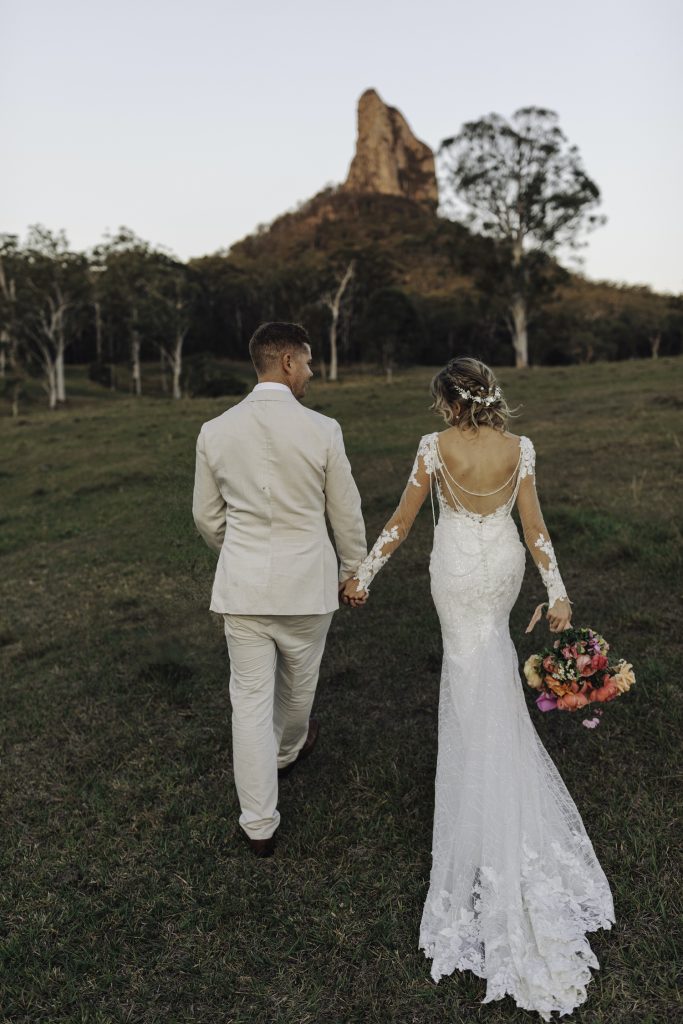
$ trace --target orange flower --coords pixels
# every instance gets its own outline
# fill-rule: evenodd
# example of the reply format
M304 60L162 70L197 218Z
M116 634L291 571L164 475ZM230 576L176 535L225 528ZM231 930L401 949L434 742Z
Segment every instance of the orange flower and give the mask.
M562 682L551 675L546 675L544 679L545 684L559 697L571 692L571 684Z
M557 703L558 709L573 711L587 705L589 702L585 694L579 693L567 693L567 694L559 698Z
M611 680L600 687L595 689L592 694L592 699L601 702L609 701L618 696L620 691L614 682Z

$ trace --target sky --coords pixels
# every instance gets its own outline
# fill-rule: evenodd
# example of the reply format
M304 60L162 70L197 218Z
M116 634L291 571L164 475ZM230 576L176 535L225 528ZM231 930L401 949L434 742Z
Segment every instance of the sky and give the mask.
M683 6L678 0L515 0L450 0L342 0L250 0L116 0L0 0L0 135L5 155L0 163L0 231L24 235L30 223L65 230L73 247L86 250L123 224L154 244L164 244L183 259L222 250L330 184L344 181L354 151L357 97L370 86L405 115L415 134L435 149L465 123L495 111L507 117L523 105L555 109L568 140L579 147L586 170L601 189L607 224L589 236L582 270L589 278L648 285L659 290L683 293L683 133L681 129Z

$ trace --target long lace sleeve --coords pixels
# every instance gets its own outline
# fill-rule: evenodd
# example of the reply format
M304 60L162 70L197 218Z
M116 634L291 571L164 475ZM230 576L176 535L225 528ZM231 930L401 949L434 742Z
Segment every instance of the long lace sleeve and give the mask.
M406 538L421 507L430 490L432 474L435 468L435 451L433 441L434 435L426 435L420 442L410 477L395 512L385 525L367 556L356 570L355 577L361 589L367 592L373 579L394 552Z
M535 479L535 452L532 444L528 438L524 438L520 476L521 480L517 503L520 515L525 542L539 571L548 595L548 603L551 608L557 600L569 600L559 569L550 536L543 518L537 493Z

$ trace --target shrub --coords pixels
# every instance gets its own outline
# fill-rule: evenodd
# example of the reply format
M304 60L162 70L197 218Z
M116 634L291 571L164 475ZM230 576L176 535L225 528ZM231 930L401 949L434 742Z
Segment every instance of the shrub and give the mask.
M240 395L245 393L247 386L245 382L231 373L205 353L196 356L188 357L185 362L183 377L184 381L183 391L191 397L218 397L230 395Z
M111 388L112 384L112 368L111 364L98 361L94 361L89 364L88 369L88 378L92 381L99 384L104 387Z

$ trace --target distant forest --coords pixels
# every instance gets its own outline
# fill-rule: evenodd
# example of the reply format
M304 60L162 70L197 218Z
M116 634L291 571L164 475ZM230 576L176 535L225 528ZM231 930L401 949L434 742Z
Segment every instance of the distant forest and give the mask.
M396 196L356 195L331 188L226 251L184 262L123 229L88 252L73 252L65 236L36 225L24 241L12 235L0 236L0 391L17 403L30 377L42 380L52 409L65 401L69 363L87 364L92 379L111 387L117 366L127 365L132 393L142 393L141 362L159 360L170 396L229 393L242 387L220 366L221 359L246 360L248 339L259 322L276 319L299 321L308 328L318 371L332 380L347 366L359 363L378 365L388 375L405 364L442 364L455 354L473 354L497 366L515 363L503 293L499 251L494 242L418 203ZM654 294L650 289L591 282L540 256L528 294L528 354L530 363L555 364L641 358L681 353L683 342L683 297Z

